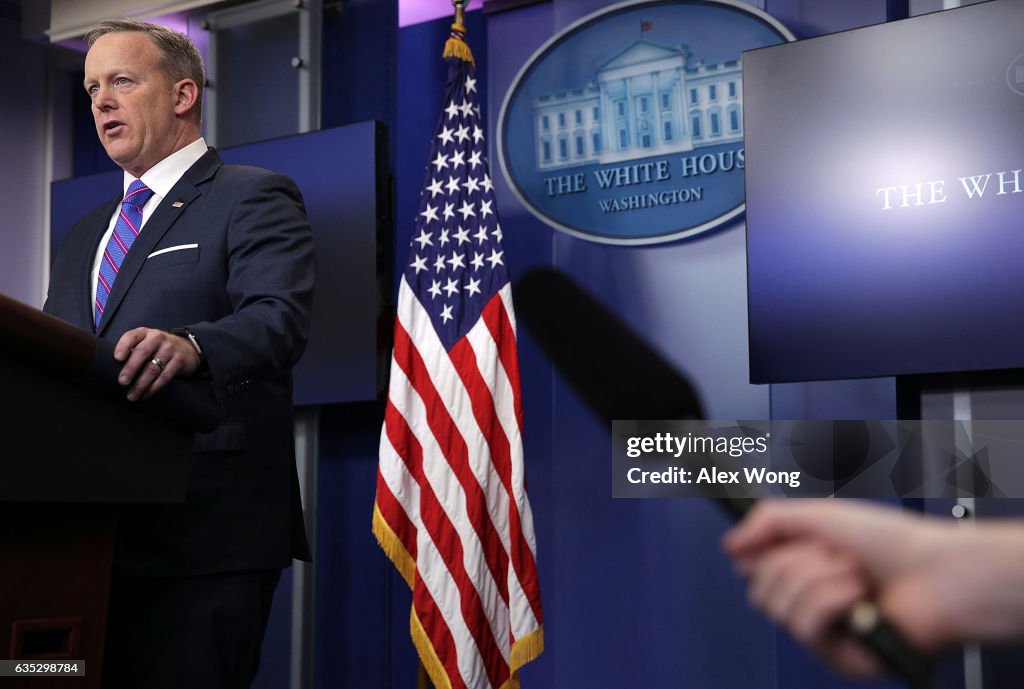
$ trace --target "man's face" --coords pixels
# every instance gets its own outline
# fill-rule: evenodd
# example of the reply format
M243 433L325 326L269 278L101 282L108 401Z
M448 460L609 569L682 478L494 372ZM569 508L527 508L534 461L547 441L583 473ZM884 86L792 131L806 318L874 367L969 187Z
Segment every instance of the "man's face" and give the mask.
M91 47L85 61L85 87L90 96L97 134L109 157L123 169L138 177L175 150L180 133L179 121L175 113L176 89L161 69L158 51L146 34L135 32L103 34Z

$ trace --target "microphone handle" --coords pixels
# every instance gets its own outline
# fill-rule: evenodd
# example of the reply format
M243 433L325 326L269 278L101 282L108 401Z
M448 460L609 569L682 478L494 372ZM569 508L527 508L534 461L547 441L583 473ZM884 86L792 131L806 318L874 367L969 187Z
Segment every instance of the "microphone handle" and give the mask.
M894 674L903 677L912 689L943 689L942 684L935 677L931 662L927 657L917 651L894 626L885 619L873 603L863 600L852 609L847 619L847 631L867 648Z

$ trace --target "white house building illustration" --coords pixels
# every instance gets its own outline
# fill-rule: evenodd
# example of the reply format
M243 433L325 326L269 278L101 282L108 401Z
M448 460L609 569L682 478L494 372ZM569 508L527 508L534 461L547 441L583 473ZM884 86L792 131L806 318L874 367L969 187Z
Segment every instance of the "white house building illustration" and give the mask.
M693 60L686 45L669 48L639 39L598 68L596 80L579 89L540 97L533 100L537 169L546 170L591 163L613 163L656 155L689 151L704 146L726 143L742 139L742 79L740 58L709 65Z

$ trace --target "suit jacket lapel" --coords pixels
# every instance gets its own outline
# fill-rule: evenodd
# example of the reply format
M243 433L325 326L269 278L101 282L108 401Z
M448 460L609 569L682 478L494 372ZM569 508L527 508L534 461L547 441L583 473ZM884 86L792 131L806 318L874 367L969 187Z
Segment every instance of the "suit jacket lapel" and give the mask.
M199 185L211 177L223 163L212 148L189 169L162 200L152 215L143 226L122 264L108 299L104 313L97 329L97 334L101 335L127 294L150 253L170 228L187 209L190 203L201 194ZM180 206L175 202L182 202Z

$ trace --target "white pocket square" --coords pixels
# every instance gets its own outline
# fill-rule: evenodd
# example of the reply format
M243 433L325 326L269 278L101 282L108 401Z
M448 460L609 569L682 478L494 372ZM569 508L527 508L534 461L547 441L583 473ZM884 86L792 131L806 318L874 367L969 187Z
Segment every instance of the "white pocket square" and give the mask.
M189 249L194 249L199 247L198 243L178 245L157 250L147 256L147 259L163 254L171 252Z

